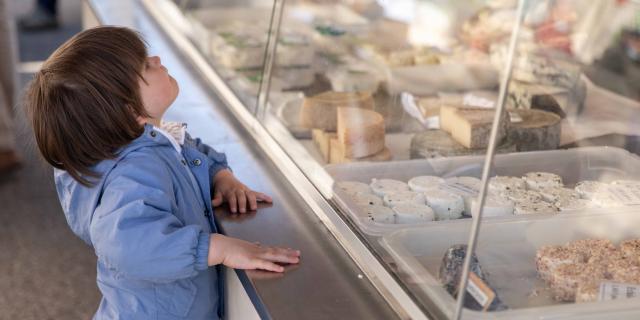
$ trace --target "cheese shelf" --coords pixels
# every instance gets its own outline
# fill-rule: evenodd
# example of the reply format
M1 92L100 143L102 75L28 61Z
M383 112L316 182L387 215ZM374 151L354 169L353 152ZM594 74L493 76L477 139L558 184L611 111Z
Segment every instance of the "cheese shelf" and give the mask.
M491 176L506 176L521 177L530 172L545 172L557 174L562 178L565 187L573 188L577 183L584 181L596 181L607 183L618 180L636 180L640 186L640 157L622 149L609 147L584 147L562 150L527 152L499 155L495 157ZM327 166L326 169L338 184L344 181L354 181L369 184L374 179L391 179L406 182L417 176L435 176L444 178L457 177L480 177L484 161L484 156L468 156L437 159L400 161L377 163L339 164ZM387 224L368 220L363 206L357 204L350 195L334 185L334 201L365 234L372 236L382 236L398 230L415 227L415 224ZM627 210L634 206L640 205L640 198L629 202L629 206L611 207L596 207L581 209L576 213L608 213L620 210ZM498 219L502 220L519 219L528 219L529 215L517 215L511 214L498 217L486 217L487 220ZM455 190L465 198L477 199L478 189ZM436 221L424 222L419 225L447 224L471 220L463 218L456 220ZM566 212L540 212L544 215L566 215Z
M578 303L561 303L553 300L551 292L537 276L536 265L536 250L545 245L562 245L570 241L592 238L610 240L615 243L629 239L640 238L640 230L636 227L640 221L640 216L635 208L606 215L598 214L577 214L543 215L508 221L487 221L483 223L476 252L479 263L487 277L487 282L494 288L498 295L509 308L503 311L487 312L465 310L464 319L601 319L610 317L617 319L637 319L640 315L640 309L635 303L623 299L615 301ZM418 228L409 228L386 235L380 240L383 247L387 249L396 263L400 277L405 281L423 302L445 316L453 314L455 300L443 287L438 279L439 269L445 253L451 246L466 243L470 226L470 220L463 223L440 224Z
M632 1L526 1L522 22L517 18L517 0L428 1L416 0L307 0L175 1L163 0L183 15L175 23L220 79L235 96L276 143L269 146L285 153L319 193L324 205L334 204L336 218L357 236L389 274L394 274L413 301L418 301L420 312L407 312L413 317L451 318L454 300L433 282L433 273L447 245L465 243L471 218L400 225L369 221L364 211L337 184L348 180L368 184L374 179L393 179L405 182L414 177L427 175L440 177L469 176L480 179L497 105L501 76L510 73L494 161L492 175L520 177L529 172L548 172L560 175L568 188L582 181L640 180L639 158L625 150L608 147L580 147L580 141L610 134L639 135L640 87L638 80L640 55L640 7ZM508 250L519 263L490 248L488 258L482 258L488 247L484 246L477 252L481 260L499 259L488 267L492 272L527 277L519 283L535 284L529 262L532 245L539 243L513 231L536 225L565 224L576 232L561 236L570 239L591 234L570 221L602 221L612 233L631 207L591 208L575 213L547 213L484 218L479 233L510 242ZM464 318L567 318L585 314L572 305L548 307L543 297L532 302L515 288L507 288L506 295L515 289L510 311L488 313L466 312ZM519 27L510 70L506 70L510 35ZM613 312L617 303L585 305L585 310ZM542 230L539 239L555 242L564 240ZM326 216L318 215L332 232L341 229ZM498 262L514 263L512 272ZM394 301L406 313L405 303ZM470 201L468 196L465 211L469 211ZM564 149L568 144L579 148Z

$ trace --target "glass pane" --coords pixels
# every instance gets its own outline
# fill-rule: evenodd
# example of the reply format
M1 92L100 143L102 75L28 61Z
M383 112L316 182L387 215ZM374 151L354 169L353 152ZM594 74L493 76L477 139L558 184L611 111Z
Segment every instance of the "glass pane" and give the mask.
M222 77L245 105L249 110L255 111L264 67L266 47L270 22L274 1L268 0L246 0L242 1L218 0L175 0L176 4L183 10L188 23L185 29L187 35L195 45L210 62L215 71Z

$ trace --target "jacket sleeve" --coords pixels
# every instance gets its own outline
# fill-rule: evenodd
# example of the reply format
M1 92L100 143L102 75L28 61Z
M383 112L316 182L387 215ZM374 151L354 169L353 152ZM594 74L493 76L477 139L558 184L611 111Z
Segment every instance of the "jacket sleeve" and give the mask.
M90 236L99 260L120 277L135 280L144 280L156 282L167 282L195 276L199 271L207 269L210 234L197 225L184 225L172 212L174 195L173 187L168 169L158 165L158 161L148 156L131 157L127 156L106 178L102 198L94 213L90 226Z
M186 136L185 141L193 145L197 150L206 155L209 160L209 175L212 179L220 170L227 169L231 170L227 163L226 154L218 152L208 145L202 142L200 138L192 138L187 132Z

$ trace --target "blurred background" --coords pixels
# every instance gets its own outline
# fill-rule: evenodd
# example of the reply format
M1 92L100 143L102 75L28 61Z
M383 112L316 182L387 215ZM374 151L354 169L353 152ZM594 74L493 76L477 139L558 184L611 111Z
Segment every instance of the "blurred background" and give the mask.
M69 230L59 204L53 183L51 168L40 159L31 139L18 103L13 122L17 143L16 152L20 160L19 166L10 170L0 170L0 319L90 319L99 304L100 295L95 284L95 257L92 250ZM18 23L22 17L33 18L36 1L26 0L4 0L9 25L15 28L16 71L18 75L17 91L21 93L41 64L57 47L81 29L81 0L57 0L57 27L19 28ZM6 71L7 66L0 65Z

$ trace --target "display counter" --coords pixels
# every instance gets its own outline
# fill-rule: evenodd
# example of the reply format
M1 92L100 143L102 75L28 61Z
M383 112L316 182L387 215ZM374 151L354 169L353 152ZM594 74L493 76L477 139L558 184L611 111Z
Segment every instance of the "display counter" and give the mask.
M253 160L234 171L262 184L283 200L244 218L232 218L222 211L217 214L224 231L235 236L303 247L303 263L281 278L265 279L274 275L237 272L251 298L263 317L329 318L327 311L339 318L392 318L537 319L546 318L577 319L640 316L640 308L611 291L637 291L640 279L640 250L635 251L635 213L640 207L640 160L637 148L639 97L635 79L640 65L640 8L634 1L378 1L370 0L318 1L197 1L141 0L130 5L168 48L183 67L187 81L198 89L197 97L214 97L225 120L206 121L186 109L179 114L203 126L199 135L215 136L227 132L241 132L238 145L231 143L227 156ZM460 279L469 275L471 281L460 301ZM111 5L88 1L97 11L112 12ZM131 25L141 28L138 15Z

